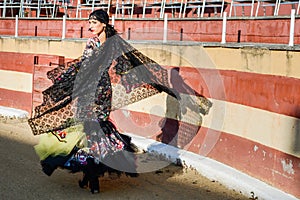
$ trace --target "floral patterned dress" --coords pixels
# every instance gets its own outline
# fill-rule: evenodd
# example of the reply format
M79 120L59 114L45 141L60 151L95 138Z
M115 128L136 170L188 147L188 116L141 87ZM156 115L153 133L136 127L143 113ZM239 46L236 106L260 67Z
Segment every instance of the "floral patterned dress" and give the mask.
M134 155L127 153L126 158L122 152L123 151L133 152L131 141L131 138L120 133L109 119L109 116L111 111L112 89L109 72L109 70L103 72L97 86L97 90L95 94L95 104L100 107L81 110L78 118L85 118L90 119L82 121L71 126L77 128L59 128L51 131L46 134L41 134L41 139L39 144L35 146L35 150L40 157L44 172L49 175L59 166L62 166L70 169L75 172L85 167L89 158L92 158L96 164L102 163L107 167L102 167L101 173L103 174L108 168L117 170L118 171L125 171L129 173L135 173L136 171L134 161ZM82 56L79 61L71 65L62 73L55 72L52 76L55 77L54 84L58 82L61 84L68 81L67 76L79 70L83 62L91 57L94 51L101 47L98 37L88 38L88 40ZM78 128L85 133L85 137L82 137L79 133ZM57 141L48 139L52 136L54 136L58 139ZM41 125L47 125L45 122ZM76 103L80 104L80 100ZM94 112L97 114L95 118ZM75 111L73 115L76 115Z
M89 180L97 186L97 177L108 171L124 172L134 176L138 170L135 161L135 147L131 142L131 138L120 133L110 119L110 112L161 92L165 92L179 101L180 97L177 91L169 87L168 71L133 47L118 35L114 35L101 44L97 38L90 38L83 53L82 57L48 72L48 78L54 83L43 92L43 103L35 108L33 117L28 120L30 126L34 135L40 135L44 138L36 147L40 156L43 171L50 176L57 167L62 167L70 169L74 172L83 171L85 175L79 186L85 186ZM206 112L211 106L210 101L205 101L204 106ZM52 140L53 145L43 145ZM196 103L194 107L200 106Z

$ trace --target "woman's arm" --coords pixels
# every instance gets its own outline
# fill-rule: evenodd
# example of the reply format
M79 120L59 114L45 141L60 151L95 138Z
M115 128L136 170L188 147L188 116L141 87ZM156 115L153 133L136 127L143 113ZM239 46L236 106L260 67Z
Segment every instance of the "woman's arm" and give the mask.
M100 42L98 38L99 37L91 37L93 38L89 38L86 44L86 46L83 52L82 59L82 61L87 58L91 56L92 55L92 51L96 48L99 48L100 46Z

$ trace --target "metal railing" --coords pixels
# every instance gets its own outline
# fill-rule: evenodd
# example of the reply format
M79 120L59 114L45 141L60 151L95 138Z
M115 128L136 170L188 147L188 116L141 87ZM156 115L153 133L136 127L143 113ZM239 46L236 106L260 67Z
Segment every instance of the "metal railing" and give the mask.
M285 16L290 15L292 9L295 9L295 15L299 15L300 5L300 0L151 0L68 0L0 0L0 12L2 17L13 17L17 15L21 18L25 17L46 18L61 18L66 15L70 18L86 18L90 12L96 9L106 9L111 16L113 15L117 18L158 18L162 19L166 16L174 18L208 18L213 17L221 19L224 11L230 14L226 17L250 16L248 17L269 16ZM272 11L268 11L267 9L272 9Z

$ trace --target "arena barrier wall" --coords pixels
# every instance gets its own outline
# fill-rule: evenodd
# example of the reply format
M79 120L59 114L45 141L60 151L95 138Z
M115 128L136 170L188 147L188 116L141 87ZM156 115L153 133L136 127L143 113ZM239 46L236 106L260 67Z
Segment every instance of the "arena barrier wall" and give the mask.
M173 86L177 88L183 97L192 95L184 91L178 83L179 78L183 79L184 83L212 101L213 105L208 115L202 116L202 123L200 128L188 120L177 120L172 106L174 102L170 101L165 94L159 94L113 112L111 116L118 128L122 131L161 141L162 134L172 133L174 125L184 128L175 135L169 137L169 144L194 153L205 156L225 164L258 179L300 199L300 133L299 129L300 81L300 70L298 66L300 58L300 52L288 50L273 50L265 48L251 47L232 48L203 46L199 44L176 45L165 43L150 44L144 43L131 43L145 54L170 70L178 69L180 77L174 79ZM1 60L0 74L2 78L0 88L0 105L16 108L23 109L31 113L33 106L40 102L40 92L50 84L46 79L45 72L59 64L80 56L85 45L85 41L74 41L68 40L56 41L43 39L19 38L1 38L0 54Z

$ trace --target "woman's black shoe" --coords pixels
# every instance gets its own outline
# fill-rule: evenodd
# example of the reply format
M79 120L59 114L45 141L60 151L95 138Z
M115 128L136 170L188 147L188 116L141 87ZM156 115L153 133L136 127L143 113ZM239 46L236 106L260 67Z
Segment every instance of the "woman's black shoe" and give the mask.
M99 193L100 190L99 187L100 189L99 184L99 180L97 176L93 176L95 177L92 177L89 183L90 183L90 189L92 194L97 193Z

